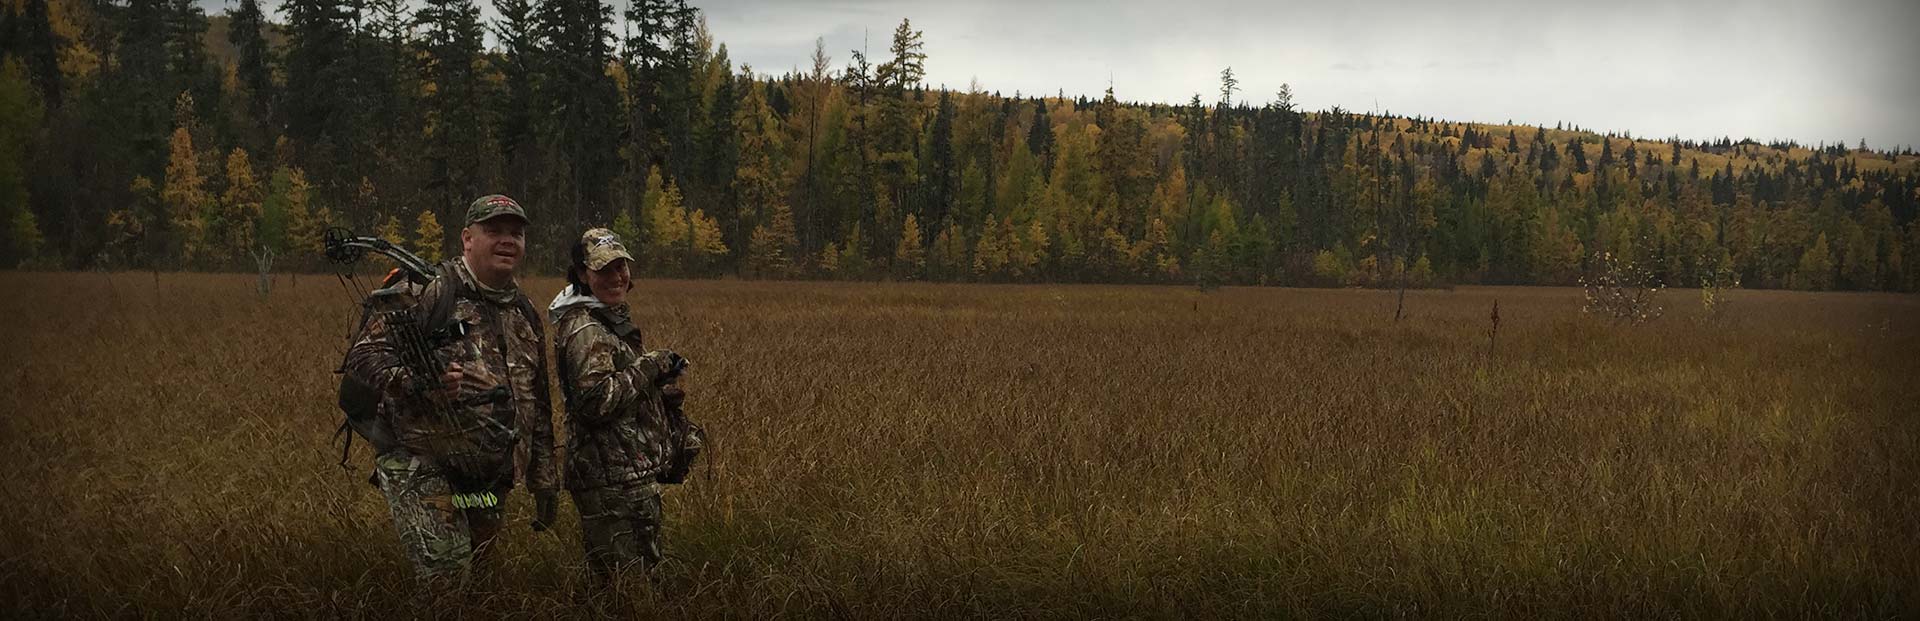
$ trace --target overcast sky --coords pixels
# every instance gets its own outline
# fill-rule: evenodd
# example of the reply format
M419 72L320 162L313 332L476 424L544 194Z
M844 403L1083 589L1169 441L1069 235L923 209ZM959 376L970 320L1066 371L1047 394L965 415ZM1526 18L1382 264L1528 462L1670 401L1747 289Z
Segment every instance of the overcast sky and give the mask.
M1317 1L1131 0L1118 2L1015 0L779 0L694 0L735 64L750 63L762 74L808 67L815 37L823 37L837 70L864 44L876 61L886 56L893 29L906 17L924 36L928 82L963 90L975 80L987 91L1100 96L1110 81L1121 100L1185 103L1196 92L1209 103L1218 97L1220 69L1232 66L1247 102L1266 103L1283 82L1291 85L1297 105L1309 110L1383 111L1461 121L1552 124L1563 121L1597 131L1625 131L1644 137L1795 139L1806 143L1867 140L1875 148L1920 144L1920 0L1847 0L1788 2L1773 0L1491 0L1463 2L1404 0ZM202 0L217 12L232 0ZM492 0L479 0L490 19ZM628 0L611 0L618 12Z
M1296 103L1312 111L1337 106L1481 122L1572 123L1600 131L1629 131L1638 136L1791 138L1807 142L1866 139L1879 148L1920 142L1920 0L1797 2L1727 0L1662 2L1604 0L1441 2L1402 0L1283 2L1204 0L1114 2L1009 0L879 2L858 0L708 1L700 2L716 40L727 43L732 60L774 73L807 66L815 37L823 37L837 67L865 40L871 57L882 57L902 17L924 33L928 81L963 90L975 78L988 91L1099 96L1109 82L1124 100L1184 102L1198 92L1206 102L1218 97L1220 69L1231 65L1243 91L1239 99L1264 104L1283 82L1291 85Z

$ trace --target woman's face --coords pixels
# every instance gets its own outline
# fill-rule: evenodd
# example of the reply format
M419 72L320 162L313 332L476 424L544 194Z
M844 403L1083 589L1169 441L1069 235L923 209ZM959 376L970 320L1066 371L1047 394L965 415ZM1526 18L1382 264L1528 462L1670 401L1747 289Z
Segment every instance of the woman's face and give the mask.
M586 270L586 280L594 297L603 304L616 305L622 302L631 285L631 279L627 259L616 259L599 270Z

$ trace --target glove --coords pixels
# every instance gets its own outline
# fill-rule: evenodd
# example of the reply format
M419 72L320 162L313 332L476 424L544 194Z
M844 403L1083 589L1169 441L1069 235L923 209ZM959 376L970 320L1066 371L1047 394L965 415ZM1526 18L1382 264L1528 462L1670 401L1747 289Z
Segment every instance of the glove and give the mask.
M660 383L668 382L678 377L690 364L687 359L670 350L656 350L647 353L641 358L653 364L658 371L655 375L655 382Z
M536 532L540 532L548 530L556 519L557 505L557 498L553 491L534 491L535 507L535 516L531 524L532 529Z

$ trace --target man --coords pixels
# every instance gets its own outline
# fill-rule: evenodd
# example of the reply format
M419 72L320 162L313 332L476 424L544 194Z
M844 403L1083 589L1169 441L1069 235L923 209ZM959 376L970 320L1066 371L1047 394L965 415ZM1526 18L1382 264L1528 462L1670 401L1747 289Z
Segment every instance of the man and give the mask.
M402 282L372 294L362 336L349 349L345 369L349 379L381 393L373 444L376 452L374 480L385 496L405 551L421 576L429 581L463 581L477 558L482 558L503 524L503 503L514 482L514 445L523 434L530 444L526 478L537 502L534 530L543 530L553 517L557 479L543 327L535 310L515 282L514 273L525 251L526 211L512 198L490 194L470 204L461 234L462 254L438 265L438 277L425 287ZM456 334L435 350L422 347L422 334ZM422 365L440 370L438 380L415 377Z

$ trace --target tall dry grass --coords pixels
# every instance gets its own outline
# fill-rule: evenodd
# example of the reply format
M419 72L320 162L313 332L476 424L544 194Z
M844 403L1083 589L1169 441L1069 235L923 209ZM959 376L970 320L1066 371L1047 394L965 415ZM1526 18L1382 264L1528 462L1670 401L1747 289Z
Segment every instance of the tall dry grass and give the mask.
M331 277L301 276L261 302L244 276L0 273L0 412L0 584L10 616L172 616L665 613L677 616L1652 616L1910 616L1920 612L1919 388L1920 298L1882 295L1737 292L1729 321L1697 322L1678 291L1661 321L1632 329L1581 316L1578 290L1474 288L1407 293L1409 318L1395 325L1390 291L1116 287L641 282L634 296L648 341L690 356L689 409L719 440L693 481L666 496L668 564L609 593L588 590L579 565L577 522L567 505L557 534L530 533L523 492L490 572L457 601L418 602L360 446L347 473L335 466L333 387L350 304ZM1497 297L1502 318L1496 353L1487 357L1488 310ZM559 283L536 280L529 287L543 304Z

